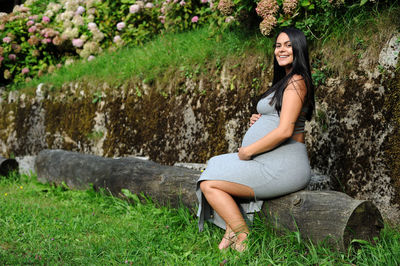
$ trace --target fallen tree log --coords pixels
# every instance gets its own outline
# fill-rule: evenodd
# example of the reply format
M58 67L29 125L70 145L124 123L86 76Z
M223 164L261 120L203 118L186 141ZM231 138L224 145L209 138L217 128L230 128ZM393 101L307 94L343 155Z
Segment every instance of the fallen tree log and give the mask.
M169 204L174 207L182 203L186 206L193 209L197 204L197 198L195 193L196 183L201 171L193 170L179 167L165 166L150 161L133 158L122 158L114 159L60 150L42 150L36 158L35 167L39 181L59 184L65 182L70 188L87 189L91 183L95 188L104 188L117 196L123 189L127 189L134 193L144 193L160 204ZM316 243L324 241L342 250L346 249L351 243L353 239L370 240L379 236L380 231L383 227L383 220L379 211L371 201L355 200L343 193L332 191L300 191L285 196L265 201L262 211L268 223L279 229L286 229L292 231L299 231L302 237Z
M142 192L160 204L169 204L176 208L181 202L186 206L194 206L197 199L195 192L196 182L199 176L199 171L178 167L164 166L151 161L134 158L109 158L72 152L61 150L43 150L37 156L35 162L35 169L39 181L59 184L63 182L70 188L83 189L88 189L92 184L95 189L100 188L104 188L114 195L118 195L122 189L127 189L134 193L138 194Z
M7 176L10 172L19 170L18 169L18 162L14 159L10 159L4 158L0 156L0 176Z

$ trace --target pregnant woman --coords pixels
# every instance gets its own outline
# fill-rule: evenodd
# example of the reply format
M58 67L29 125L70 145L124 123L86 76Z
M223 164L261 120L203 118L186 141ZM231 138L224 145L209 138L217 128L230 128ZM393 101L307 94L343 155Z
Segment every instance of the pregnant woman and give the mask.
M237 153L225 154L213 157L208 162L207 167L198 180L196 193L199 199L199 229L203 230L204 221L208 220L225 229L225 233L219 245L219 249L225 249L230 246L240 252L246 250L246 240L249 230L245 220L251 220L252 216L247 214L253 213L260 210L262 204L260 200L284 195L302 189L308 184L310 177L310 167L304 140L304 125L306 120L310 120L314 109L314 87L312 83L307 45L305 36L300 30L293 28L286 28L279 33L276 40L274 54L274 74L272 87L266 91L257 105L257 114L253 114L250 119L250 126L243 139L242 144ZM247 199L249 203L238 204L237 200Z

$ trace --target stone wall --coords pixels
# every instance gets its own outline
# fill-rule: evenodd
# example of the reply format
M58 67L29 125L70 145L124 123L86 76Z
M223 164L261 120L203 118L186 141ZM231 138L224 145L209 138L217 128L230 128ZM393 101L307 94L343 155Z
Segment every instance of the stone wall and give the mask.
M399 148L398 136L400 121L399 112L394 113L395 109L399 110L400 102L400 85L399 81L400 75L398 60L400 48L399 38L400 34L396 33L388 41L383 48L377 62L360 59L358 68L353 70L349 76L343 79L335 78L329 78L326 85L318 88L317 99L317 110L315 118L307 127L308 136L307 141L312 165L317 171L330 176L334 188L358 199L367 199L373 201L380 209L385 216L391 220L396 220L400 219L399 198L400 193Z
M207 74L189 78L179 74L167 84L158 81L148 84L138 81L130 81L119 87L112 87L106 84L97 85L85 82L65 84L61 89L56 91L42 84L33 95L21 92L1 92L0 103L0 156L20 156L36 154L43 148L58 148L111 157L132 156L145 156L159 163L192 162L203 163L213 155L236 151L242 137L248 126L248 120L260 95L270 85L271 67L265 69L265 60L249 55L234 61L227 61L222 67L210 66ZM400 219L400 177L399 140L400 110L399 106L400 92L400 77L398 59L399 45L397 32L387 42L376 62L360 59L357 68L346 78L329 77L325 85L319 86L316 94L317 105L316 116L306 127L307 141L311 164L316 172L331 176L333 189L345 192L355 198L372 200L389 220Z
M262 67L257 58L249 56L242 64L231 67L229 61L220 69L210 69L212 75L193 78L179 77L167 85L154 83L130 82L116 88L103 83L101 88L96 85L81 82L66 84L59 90L54 91L42 84L38 86L34 95L30 96L26 93L11 92L7 94L3 92L3 99L0 106L0 154L7 156L20 156L34 154L45 148L58 148L111 157L128 156L146 156L155 161L167 164L178 162L204 162L213 155L237 150L241 138L247 128L250 115L255 111L254 106L261 91L267 88L261 84L269 84L269 71L262 71Z

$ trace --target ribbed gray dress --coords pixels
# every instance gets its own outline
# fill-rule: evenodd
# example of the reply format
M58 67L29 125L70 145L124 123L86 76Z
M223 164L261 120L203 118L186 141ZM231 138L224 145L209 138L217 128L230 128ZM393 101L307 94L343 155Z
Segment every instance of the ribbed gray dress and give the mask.
M272 150L258 155L249 160L240 160L237 153L224 154L213 157L208 161L207 166L197 182L197 188L196 193L199 200L199 207L197 215L199 216L199 230L203 230L204 221L208 220L222 228L226 227L225 223L211 207L205 198L199 187L200 182L206 180L221 180L233 182L245 185L251 187L255 193L255 200L240 201L239 208L247 221L252 221L253 213L261 210L263 201L260 200L279 196L294 192L303 188L307 185L310 179L310 167L305 144L296 141L290 138L285 142ZM247 146L258 140L277 127L279 123L279 116L276 111L274 105L270 105L269 103L273 95L272 94L260 100L257 105L257 112L262 115L247 131L242 141L242 146ZM298 121L304 119L304 116L300 116ZM306 110L304 106L302 112Z

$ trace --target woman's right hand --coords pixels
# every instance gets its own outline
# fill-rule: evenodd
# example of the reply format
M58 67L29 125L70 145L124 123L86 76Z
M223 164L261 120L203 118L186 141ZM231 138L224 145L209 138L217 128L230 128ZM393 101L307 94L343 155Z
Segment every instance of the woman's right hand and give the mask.
M261 114L252 114L251 118L250 119L250 126L252 126L261 116Z

